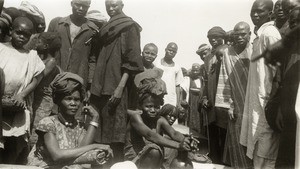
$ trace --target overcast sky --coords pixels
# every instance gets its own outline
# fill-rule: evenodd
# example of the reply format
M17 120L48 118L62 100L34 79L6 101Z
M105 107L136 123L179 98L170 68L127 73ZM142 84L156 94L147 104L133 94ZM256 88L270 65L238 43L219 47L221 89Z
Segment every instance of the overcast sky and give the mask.
M204 43L208 43L207 37L207 31L214 26L220 26L226 31L232 30L235 24L241 21L244 21L250 24L252 31L253 29L253 25L250 18L250 11L253 1L254 0L123 0L125 5L123 10L125 14L131 17L141 25L143 29L141 33L141 49L147 43L151 42L156 44L159 48L158 59L162 58L165 54L164 50L169 42L173 42L177 43L179 47L178 52L174 60L183 67L188 68L195 62L202 63L199 57L195 52L200 44ZM47 26L51 19L58 16L66 16L71 14L71 0L27 0L38 7L45 15ZM108 17L105 10L105 0L92 0L90 10L96 9L99 10ZM8 7L12 6L17 7L21 4L21 0L5 0L4 6Z

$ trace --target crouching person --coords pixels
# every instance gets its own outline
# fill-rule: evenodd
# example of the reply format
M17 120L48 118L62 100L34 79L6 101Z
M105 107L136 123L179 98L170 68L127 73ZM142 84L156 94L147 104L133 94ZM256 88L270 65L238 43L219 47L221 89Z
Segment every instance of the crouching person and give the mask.
M64 73L58 74L50 85L53 91L53 101L58 107L58 113L59 114L43 118L36 127L36 132L38 136L38 140L31 151L28 157L28 164L45 168L60 168L68 166L68 167L81 168L81 164L104 164L112 155L112 151L108 145L96 144L92 144L93 142L95 133L98 126L98 120L99 116L95 109L90 106L83 106L81 111L86 113L92 120L89 125L85 125L81 122L75 119L75 114L79 111L84 95L83 79L79 76L75 74L67 72Z
M132 160L136 164L138 168L161 168L162 161L164 156L163 147L167 147L182 150L190 151L188 139L183 138L180 142L172 140L167 139L163 137L158 133L156 133L156 129L159 116L158 112L163 104L163 97L166 91L165 83L159 79L150 78L141 80L138 86L139 102L139 110L134 111L132 110L128 110L130 120L127 127L126 139L125 150L125 160Z

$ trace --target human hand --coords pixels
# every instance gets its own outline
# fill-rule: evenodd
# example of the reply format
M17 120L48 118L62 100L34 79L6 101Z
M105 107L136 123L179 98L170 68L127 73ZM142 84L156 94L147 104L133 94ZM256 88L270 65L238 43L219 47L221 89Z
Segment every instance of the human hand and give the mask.
M91 94L90 90L87 90L85 96L84 100L82 101L85 103L89 103L91 95Z
M228 110L228 115L230 120L234 120L235 117L234 116L233 110L231 109Z
M110 107L114 107L120 103L123 92L123 87L119 87L119 85L115 90L113 94L109 100L109 103L108 103Z
M207 99L203 99L202 106L206 109L208 109L210 107L209 102Z
M86 105L82 107L83 111L83 112L92 117L92 121L97 122L98 122L99 118L99 113L94 109L95 108L90 105Z
M178 150L181 151L191 151L191 148L188 140L185 139L188 137L186 137L179 143L179 146Z
M98 149L106 152L106 158L108 159L112 157L113 157L113 152L109 145L101 144L93 144L94 149Z
M19 107L23 109L26 109L26 105L25 98L21 93L19 94L18 94L14 96L13 97L12 99L14 100L14 104Z

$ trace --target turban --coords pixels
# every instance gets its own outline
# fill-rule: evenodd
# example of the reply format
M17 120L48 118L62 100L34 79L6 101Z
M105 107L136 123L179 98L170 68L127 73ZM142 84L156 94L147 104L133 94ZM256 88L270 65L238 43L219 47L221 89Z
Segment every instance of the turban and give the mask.
M107 19L100 11L96 10L92 10L88 12L86 16L87 19L93 22L98 22L100 23L107 22Z
M201 44L196 52L198 55L199 55L206 50L211 49L209 45L207 44L202 44L202 46Z
M43 14L36 6L31 4L27 1L22 1L20 6L19 9L20 10L25 12L30 15L38 17L42 19L44 19L44 15Z
M0 17L0 21L1 21L7 25L7 27L10 27L12 23L12 19L9 15L4 12L2 12Z
M207 38L208 36L208 38L212 36L222 37L225 38L226 34L226 33L221 27L217 26L216 26L212 28L208 31Z
M69 72L65 72L58 74L51 83L50 86L52 88L53 92L53 100L56 101L57 97L63 95L68 95L75 91L76 90L80 89L79 90L81 93L82 96L84 91L83 88L83 84L84 84L83 80L79 75Z
M91 2L91 0L72 0L72 2L84 5L89 6L90 6Z

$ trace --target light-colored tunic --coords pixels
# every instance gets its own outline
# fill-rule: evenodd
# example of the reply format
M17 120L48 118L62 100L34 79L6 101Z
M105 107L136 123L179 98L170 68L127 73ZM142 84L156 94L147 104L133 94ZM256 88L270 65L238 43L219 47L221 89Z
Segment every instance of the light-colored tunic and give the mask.
M180 85L183 81L184 80L182 71L180 66L175 63L173 67L164 66L161 62L158 62L155 66L163 70L164 71L161 79L166 83L167 90L167 94L164 97L164 104L170 104L175 106L177 105L177 101L176 86Z
M275 74L275 70L266 65L263 58L257 61L250 63L247 88L243 115L241 132L240 141L241 144L247 147L247 156L253 160L255 146L257 149L257 153L254 155L264 158L272 160L276 159L278 150L279 138L277 134L275 134L266 121L264 109L267 102L268 101L272 86L272 81ZM259 28L257 32L257 36L253 42L253 49L252 58L256 56L261 55L266 48L271 45L280 40L281 36L279 32L272 21L264 24Z
M30 83L34 77L38 76L45 68L44 64L35 51L25 52L27 51L19 51L14 48L11 43L1 44L0 42L0 68L2 68L4 72L5 78L5 88L4 95L8 95L13 96L23 91ZM26 107L25 113L21 112L16 114L12 123L9 129L3 129L3 136L7 137L9 136L13 136L17 137L29 133L30 123L30 112L32 104L32 95L30 95L25 98L26 100Z

